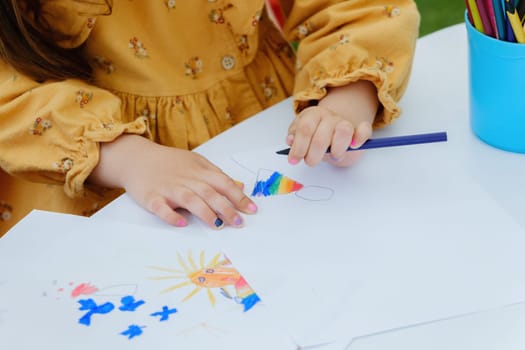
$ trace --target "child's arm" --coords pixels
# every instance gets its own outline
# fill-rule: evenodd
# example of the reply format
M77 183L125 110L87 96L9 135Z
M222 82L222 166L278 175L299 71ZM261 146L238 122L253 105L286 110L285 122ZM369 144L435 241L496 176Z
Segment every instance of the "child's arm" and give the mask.
M124 133L143 134L147 133L147 121L141 117L129 123L123 123L121 119L119 98L108 92L77 80L51 81L40 83L16 71L0 60L0 165L7 173L30 181L63 185L65 193L70 197L82 197L87 190L84 184L86 179L98 162L99 142L110 142Z
M316 165L323 157L326 145L336 146L331 158L338 160L337 165L350 165L355 159L355 154L341 154L341 150L353 143L357 148L371 135L370 128L386 125L399 116L400 110L397 104L406 87L411 69L416 40L418 36L419 14L413 0L394 0L387 3L378 0L348 1L322 0L306 2L283 0L287 15L284 32L289 40L298 42L297 59L298 70L294 90L294 106L298 116L290 128L288 140L293 140L289 160L293 163L304 159L310 165ZM294 134L297 129L305 130L299 134Z

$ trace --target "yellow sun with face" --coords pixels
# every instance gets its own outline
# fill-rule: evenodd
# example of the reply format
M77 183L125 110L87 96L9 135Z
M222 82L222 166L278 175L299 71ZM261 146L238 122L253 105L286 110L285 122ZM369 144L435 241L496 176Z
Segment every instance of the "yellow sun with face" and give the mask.
M205 263L205 252L201 251L199 255L199 260L198 265L194 259L191 250L187 256L187 261L177 252L178 263L181 269L150 266L151 269L167 272L169 275L153 277L150 279L157 280L185 280L177 284L169 287L161 291L161 293L168 293L192 285L196 287L181 301L187 301L197 294L201 290L205 289L211 305L215 305L216 299L212 290L218 288L224 288L227 286L233 286L242 278L238 271L231 266L231 262L222 253L218 253L207 263Z

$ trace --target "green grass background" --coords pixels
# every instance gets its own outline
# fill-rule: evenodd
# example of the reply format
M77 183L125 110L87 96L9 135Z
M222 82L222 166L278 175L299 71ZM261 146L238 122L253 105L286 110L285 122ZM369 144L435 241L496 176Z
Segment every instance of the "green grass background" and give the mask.
M442 28L465 21L464 20L465 2L464 0L415 0L421 15L420 37Z

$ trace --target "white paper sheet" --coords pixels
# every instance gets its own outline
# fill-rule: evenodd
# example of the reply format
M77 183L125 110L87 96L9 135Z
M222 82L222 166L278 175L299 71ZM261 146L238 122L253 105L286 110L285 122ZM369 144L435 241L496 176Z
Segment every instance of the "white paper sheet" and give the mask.
M247 349L296 349L295 345L288 336L274 327L274 320L269 317L264 301L257 301L257 296L219 248L211 244L195 229L190 235L186 232L171 232L120 223L35 211L0 240L0 349L33 349L43 347L57 349L93 349L97 348L132 349L174 348L185 349Z
M525 279L519 277L525 267L525 255L521 252L525 243L525 235L519 225L468 176L453 170L460 165L449 160L442 148L448 144L431 144L369 151L355 168L337 169L324 165L314 168L287 165L286 157L276 155L270 150L237 154L218 162L224 170L248 184L255 183L260 169L274 170L304 185L334 191L326 200L305 200L300 191L283 195L255 197L260 213L247 218L247 227L243 230L228 229L208 237L222 246L253 286L268 303L269 307L298 343L305 346L338 340L487 309L525 300ZM243 177L248 168L252 176Z
M192 222L208 239L224 248L236 266L262 298L277 321L301 346L313 346L384 331L498 307L525 300L525 283L520 277L525 264L521 249L525 244L523 231L503 209L466 172L462 163L449 159L454 142L373 150L369 150L355 168L336 169L323 164L315 168L287 165L286 157L275 155L275 149L264 149L213 159L226 173L246 184L246 193L250 194L261 170L276 171L310 188L332 190L333 194L326 200L307 200L299 193L254 198L259 207L258 215L246 216L246 227L242 230L227 228L219 232L206 228L197 221ZM157 220L148 218L146 224L157 225Z
M525 343L525 334L523 330L525 323L523 316L525 312L525 304L514 304L458 318L448 319L446 321L432 322L415 327L411 327L367 336L354 339L345 349L350 350L406 349L413 350L417 349L434 350L462 350L466 349L487 350L501 349L510 350L522 350Z

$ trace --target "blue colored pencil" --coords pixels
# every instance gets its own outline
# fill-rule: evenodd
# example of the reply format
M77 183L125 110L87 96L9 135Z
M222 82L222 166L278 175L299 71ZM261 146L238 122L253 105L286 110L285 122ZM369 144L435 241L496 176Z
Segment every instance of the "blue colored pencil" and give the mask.
M419 134L402 136L389 137L370 139L365 142L362 146L358 148L354 148L348 147L346 151L351 151L358 150L378 148L387 147L400 146L447 141L447 132L438 132L434 133ZM277 154L284 155L288 155L290 151L290 147L276 152ZM330 152L330 148L327 151L328 154Z
M502 9L504 13L505 18L506 30L507 38L506 36L506 41L511 42L516 42L516 37L515 37L513 29L508 17L506 10L506 0L501 0L502 4Z
M503 40L507 40L506 27L506 16L505 14L500 0L492 0L493 2L494 14L496 22L497 27L498 39Z

